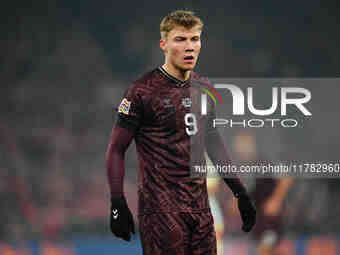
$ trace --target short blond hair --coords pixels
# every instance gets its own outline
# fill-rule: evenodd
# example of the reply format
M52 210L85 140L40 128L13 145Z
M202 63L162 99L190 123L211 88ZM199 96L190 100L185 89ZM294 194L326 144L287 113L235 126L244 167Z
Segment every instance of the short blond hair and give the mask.
M200 18L194 15L194 12L187 10L177 10L175 11L170 13L162 19L161 23L160 24L160 31L161 37L162 39L166 39L169 32L176 26L182 26L188 29L190 29L196 26L202 31L203 27L203 23Z

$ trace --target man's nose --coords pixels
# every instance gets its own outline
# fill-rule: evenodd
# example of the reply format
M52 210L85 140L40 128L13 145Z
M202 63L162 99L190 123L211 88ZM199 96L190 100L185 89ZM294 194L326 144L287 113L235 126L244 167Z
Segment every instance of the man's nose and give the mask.
M192 42L191 41L187 41L185 50L186 52L190 52L194 51L194 47Z
M186 52L193 52L194 50L194 48L192 44L188 44L185 49Z

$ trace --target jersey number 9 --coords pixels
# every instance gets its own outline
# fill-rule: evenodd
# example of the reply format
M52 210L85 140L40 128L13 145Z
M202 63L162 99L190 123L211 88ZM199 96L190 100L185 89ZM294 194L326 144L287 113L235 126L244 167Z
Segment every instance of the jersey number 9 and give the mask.
M186 128L186 133L189 135L195 135L197 132L198 131L197 124L196 116L192 113L186 113L184 117Z

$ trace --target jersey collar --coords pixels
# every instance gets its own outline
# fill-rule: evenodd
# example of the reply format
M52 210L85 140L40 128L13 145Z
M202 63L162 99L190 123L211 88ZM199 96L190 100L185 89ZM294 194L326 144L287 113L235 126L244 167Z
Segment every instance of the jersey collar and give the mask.
M176 83L177 86L182 87L186 85L190 80L190 78L184 81L182 81L178 79L170 74L162 67L158 67L158 69L160 72L162 74L167 78L172 81ZM191 77L191 74L190 75Z

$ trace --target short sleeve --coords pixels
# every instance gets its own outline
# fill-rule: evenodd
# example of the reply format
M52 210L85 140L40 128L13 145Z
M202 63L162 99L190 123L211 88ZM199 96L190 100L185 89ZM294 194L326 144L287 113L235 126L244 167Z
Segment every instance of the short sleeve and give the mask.
M143 105L141 97L137 87L132 84L125 92L121 102L117 109L117 120L116 125L120 127L128 129L136 133L140 127L143 115Z

